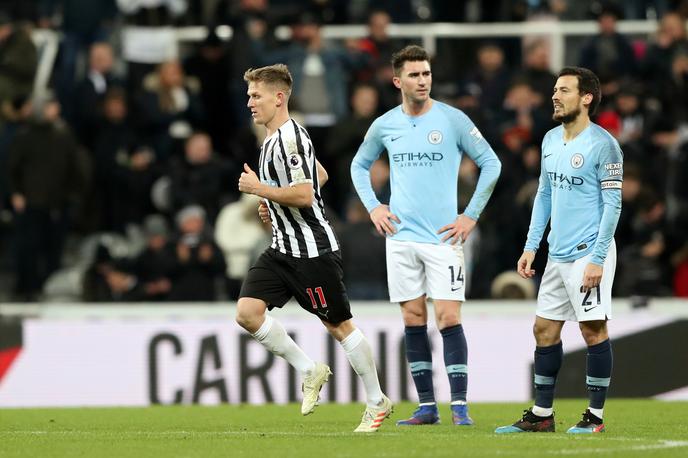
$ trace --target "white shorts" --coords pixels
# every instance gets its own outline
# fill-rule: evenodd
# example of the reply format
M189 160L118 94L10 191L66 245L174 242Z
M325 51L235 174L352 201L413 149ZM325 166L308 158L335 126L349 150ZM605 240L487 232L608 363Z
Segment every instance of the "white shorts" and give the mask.
M615 273L616 261L616 247L612 239L603 267L603 273L600 286L585 293L580 291L585 267L590 261L592 254L587 255L572 262L555 262L550 259L547 263L538 294L536 315L546 319L561 321L581 321L603 320L612 318L611 302L613 281Z
M434 299L446 300L465 301L465 275L463 249L460 244L452 245L443 245L403 241L397 241L386 239L386 259L389 295L391 302L401 302L411 300L426 295Z

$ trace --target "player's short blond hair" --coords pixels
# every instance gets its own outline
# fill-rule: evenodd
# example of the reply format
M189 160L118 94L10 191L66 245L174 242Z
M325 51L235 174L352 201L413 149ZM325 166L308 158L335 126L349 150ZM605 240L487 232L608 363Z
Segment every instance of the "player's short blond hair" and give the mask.
M293 84L293 80L288 68L285 64L276 64L257 68L249 68L244 74L244 79L247 83L256 82L261 82L277 88L285 93L288 98L290 94Z

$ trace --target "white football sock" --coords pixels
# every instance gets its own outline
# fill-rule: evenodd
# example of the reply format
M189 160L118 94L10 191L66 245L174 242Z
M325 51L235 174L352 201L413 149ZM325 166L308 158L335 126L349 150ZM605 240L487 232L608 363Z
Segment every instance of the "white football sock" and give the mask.
M533 414L534 414L540 417L546 417L552 415L553 411L553 407L547 408L541 407L534 405L532 409Z
M340 342L352 367L362 380L366 391L367 399L367 405L371 407L377 406L382 400L383 394L380 387L375 362L372 354L372 350L367 340L363 334L359 329L355 329L351 334Z
M252 336L266 348L270 352L285 359L291 365L303 375L312 370L315 366L314 361L306 355L303 351L286 332L281 323L266 314L264 323L261 326Z
M601 419L603 419L603 409L597 409L590 407L588 407L588 409L592 414Z

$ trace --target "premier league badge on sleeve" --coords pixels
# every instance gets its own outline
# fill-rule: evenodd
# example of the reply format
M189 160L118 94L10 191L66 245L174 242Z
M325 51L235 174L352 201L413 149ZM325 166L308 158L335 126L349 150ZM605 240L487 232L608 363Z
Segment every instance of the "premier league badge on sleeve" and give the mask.
M297 169L301 168L302 164L302 161L301 157L297 154L293 154L288 157L288 166L292 169Z

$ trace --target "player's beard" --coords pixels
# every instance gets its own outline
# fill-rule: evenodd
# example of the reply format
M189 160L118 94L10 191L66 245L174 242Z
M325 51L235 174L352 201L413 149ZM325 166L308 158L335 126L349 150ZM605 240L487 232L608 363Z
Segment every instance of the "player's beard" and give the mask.
M576 120L581 113L581 108L577 107L576 109L568 113L561 115L553 114L552 119L557 122L561 122L563 124L568 124Z

